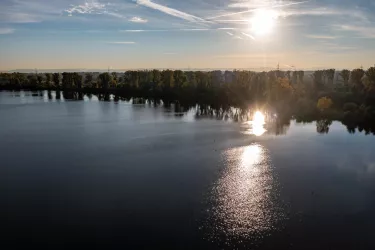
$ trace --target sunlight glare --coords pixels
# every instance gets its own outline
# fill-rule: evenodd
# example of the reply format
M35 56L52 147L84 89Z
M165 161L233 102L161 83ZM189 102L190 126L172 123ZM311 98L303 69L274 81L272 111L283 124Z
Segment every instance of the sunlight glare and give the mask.
M254 123L262 125L265 123L265 116L261 113L263 112L258 111L257 110L253 116L253 123Z
M265 116L260 111L256 111L253 116L253 120L251 121L252 127L251 134L256 135L254 136L259 136L263 135L266 131L265 127L264 129L265 120Z
M278 15L276 11L275 10L265 9L260 9L255 12L255 13L253 17L249 20L250 26L251 31L255 33L256 35L260 36L265 35L271 33L276 23L276 22Z

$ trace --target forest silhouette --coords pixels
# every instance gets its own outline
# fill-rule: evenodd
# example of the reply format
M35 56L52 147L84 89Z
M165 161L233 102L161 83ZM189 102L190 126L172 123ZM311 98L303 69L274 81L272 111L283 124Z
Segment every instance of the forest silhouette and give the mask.
M122 97L143 99L163 100L164 103L177 103L188 108L197 104L203 107L208 107L213 110L228 110L231 106L244 110L251 106L274 111L278 115L287 119L293 118L299 121L305 122L317 120L328 121L323 123L328 125L333 119L343 122L351 131L357 127L361 130L372 131L371 127L375 124L375 66L365 70L361 68L351 70L342 70L336 73L335 69L317 70L312 72L275 70L267 72L258 72L241 70L227 71L193 71L171 70L146 70L138 71L132 70L123 72L87 73L70 72L58 73L0 73L0 90L57 90L57 99L60 90L64 91L66 96L73 92L91 94L99 94L103 100L107 100L109 94L114 94L118 98ZM321 129L322 133L329 130Z

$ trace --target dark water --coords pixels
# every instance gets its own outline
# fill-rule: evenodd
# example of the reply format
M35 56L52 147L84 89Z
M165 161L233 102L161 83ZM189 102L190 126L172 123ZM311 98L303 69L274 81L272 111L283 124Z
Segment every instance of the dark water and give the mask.
M124 249L375 249L375 137L362 133L348 134L346 127L333 121L328 134L318 134L316 123L302 125L293 121L287 126L273 130L270 124L264 125L268 132L256 137L249 128L252 124L199 117L193 109L186 113L174 112L175 108L119 101L101 102L94 97L90 99L85 96L82 101L56 100L56 94L24 92L20 93L0 92L0 249L71 249L75 248Z

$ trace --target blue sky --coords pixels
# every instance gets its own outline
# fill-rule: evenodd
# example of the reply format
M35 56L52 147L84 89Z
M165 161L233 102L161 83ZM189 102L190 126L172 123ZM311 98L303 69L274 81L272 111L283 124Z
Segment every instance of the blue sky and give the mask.
M293 68L304 69L330 67L341 68L369 67L375 64L375 1L369 0L350 1L346 0L315 0L309 1L271 0L92 0L0 0L0 70L33 68L46 69L65 69L69 68L104 69L110 67L114 69L149 68L273 68L279 63L281 68Z

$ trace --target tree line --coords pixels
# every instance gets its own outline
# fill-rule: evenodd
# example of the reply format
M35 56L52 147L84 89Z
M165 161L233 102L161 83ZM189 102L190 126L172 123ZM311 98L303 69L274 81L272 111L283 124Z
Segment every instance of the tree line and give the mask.
M173 102L185 103L190 105L198 103L218 108L232 107L247 108L250 104L273 109L278 113L304 120L315 119L319 117L342 120L348 122L352 120L372 121L375 116L375 66L365 70L360 68L349 71L345 69L338 72L333 69L319 70L309 73L302 71L287 71L275 70L267 72L258 72L241 70L227 71L192 71L170 70L150 70L117 72L93 73L47 73L43 74L0 73L0 89L6 89L10 90L25 89L72 90L80 92L97 93L112 93L118 96L127 96L164 99Z

